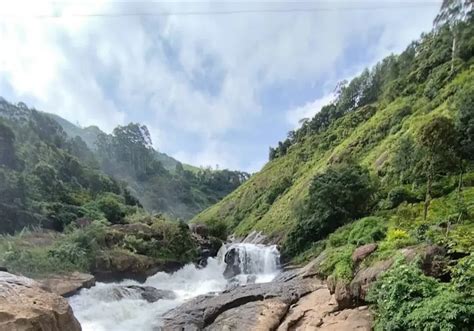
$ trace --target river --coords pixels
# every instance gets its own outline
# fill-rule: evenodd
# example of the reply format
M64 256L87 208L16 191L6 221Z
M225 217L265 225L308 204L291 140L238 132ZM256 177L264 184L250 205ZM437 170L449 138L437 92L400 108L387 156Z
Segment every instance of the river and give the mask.
M213 293L217 295L229 286L229 281L223 275L227 265L224 261L225 254L232 249L238 254L234 261L242 272L230 281L244 286L249 280L259 283L272 281L279 271L279 253L276 246L270 246L241 243L223 246L215 258L209 258L206 268L198 268L192 263L171 274L160 272L150 277L142 284L132 280L126 280L116 283L98 283L90 289L83 289L79 294L68 299L75 315L81 324L83 331L150 331L158 328L161 323L161 316L169 310L196 296L208 293ZM122 291L123 286L129 285L150 286L159 289L173 291L177 298L170 300L163 299L153 303L148 302L132 291ZM121 298L118 298L118 291Z

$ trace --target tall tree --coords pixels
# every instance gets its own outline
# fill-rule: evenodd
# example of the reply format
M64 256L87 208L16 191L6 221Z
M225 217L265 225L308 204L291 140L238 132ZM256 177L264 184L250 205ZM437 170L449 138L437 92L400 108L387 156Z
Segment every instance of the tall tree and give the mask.
M436 176L452 167L453 163L456 159L457 145L456 133L453 121L445 117L435 117L423 126L418 137L418 142L424 153L424 171L426 178L426 188L424 210L424 219L427 218L429 206L431 201L432 193L432 185Z

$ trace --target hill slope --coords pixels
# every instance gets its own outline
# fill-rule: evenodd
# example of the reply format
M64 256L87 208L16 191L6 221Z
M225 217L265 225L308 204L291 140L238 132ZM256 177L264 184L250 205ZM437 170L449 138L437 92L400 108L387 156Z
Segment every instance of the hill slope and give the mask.
M151 141L147 127L132 123L126 126L118 126L112 134L108 135L95 126L81 128L56 115L44 113L59 124L70 139L76 140L79 145L81 140L88 146L82 146L92 152L100 167L107 174L126 182L133 195L137 197L145 208L151 212L161 212L173 217L188 220L207 207L217 202L237 187L248 178L248 174L237 171L202 169L182 163L164 153L157 152L151 145Z
M473 63L474 35L472 14L467 21L458 25L455 30L445 24L410 45L401 55L387 57L370 71L366 70L358 77L341 88L336 101L325 107L312 119L304 123L298 131L289 133L288 139L280 143L278 147L270 150L270 162L247 182L220 202L196 216L193 222L202 222L214 225L222 222L238 235L245 235L254 230L261 231L281 242L296 225L308 197L311 182L316 175L324 172L327 167L350 160L367 168L380 184L379 195L386 197L390 190L399 185L411 184L412 193L423 198L424 184L413 181L409 183L401 182L394 171L395 157L403 139L416 140L421 128L433 119L439 117L456 118L458 102L462 95L473 92L474 72ZM453 54L453 38L456 38L456 47Z

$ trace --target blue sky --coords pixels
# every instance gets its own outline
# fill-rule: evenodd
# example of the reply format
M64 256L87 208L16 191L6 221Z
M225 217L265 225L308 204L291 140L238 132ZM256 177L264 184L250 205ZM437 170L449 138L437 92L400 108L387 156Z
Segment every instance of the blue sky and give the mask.
M296 127L300 118L313 116L330 98L337 81L350 78L387 55L400 52L424 31L429 31L441 1L356 1L350 0L326 2L209 2L79 1L55 2L36 0L12 2L0 0L0 95L13 102L22 101L41 110L55 113L83 126L94 124L109 132L117 125L140 121L150 128L155 148L189 164L256 171L267 161L268 148L283 139L288 131ZM179 15L133 16L129 13L166 13ZM215 14L220 11L258 11L253 13ZM312 9L305 12L261 12L295 9ZM201 13L197 15L182 15L189 12Z

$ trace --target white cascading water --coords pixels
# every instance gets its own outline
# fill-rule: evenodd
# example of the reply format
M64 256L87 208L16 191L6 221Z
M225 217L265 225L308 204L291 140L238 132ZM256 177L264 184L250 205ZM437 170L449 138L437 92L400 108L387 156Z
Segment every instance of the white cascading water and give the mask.
M187 265L176 272L171 274L160 272L150 277L142 284L132 280L127 280L117 283L98 283L93 288L81 290L79 294L70 298L69 302L73 309L75 315L81 324L83 331L126 331L131 330L150 331L160 326L161 322L160 317L169 310L178 306L188 300L201 294L222 292L229 284L223 274L226 267L224 260L226 252L233 248L237 250L240 262L240 269L244 272L234 277L242 285L247 284L250 275L255 275L255 282L260 283L271 281L277 274L279 270L279 253L276 246L269 246L240 243L222 247L216 258L209 258L207 266L201 269L192 264ZM174 291L176 299L163 299L153 303L149 303L133 292L122 293L125 297L118 300L116 295L118 286L131 285L150 286L159 289Z

